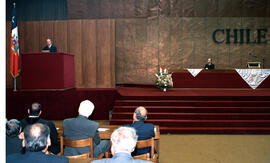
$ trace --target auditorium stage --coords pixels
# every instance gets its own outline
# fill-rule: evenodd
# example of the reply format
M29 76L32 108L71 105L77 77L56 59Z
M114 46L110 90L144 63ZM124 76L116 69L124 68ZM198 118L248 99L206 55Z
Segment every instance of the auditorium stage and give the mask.
M126 96L131 97L131 96L138 97L145 97L150 98L154 96L176 97L180 98L191 97L202 97L200 98L215 96L225 97L230 98L228 97L236 98L240 96L250 96L257 97L270 96L270 88L263 88L254 90L250 88L197 88L172 88L165 92L152 86L148 85L145 86L143 85L135 87L122 87L116 88L117 92L122 96Z
M201 89L174 88L164 92L151 86L142 86L128 87L85 89L79 89L79 88L61 91L26 91L20 90L14 93L11 89L7 89L6 110L7 119L13 118L22 119L27 115L27 108L34 102L38 102L42 104L43 108L42 116L44 119L59 120L76 116L79 103L83 100L88 99L94 102L96 108L90 119L99 120L110 120L110 124L118 125L131 123L133 111L136 107L141 105L146 107L149 112L147 121L159 125L161 133L212 133L216 134L221 133L231 133L270 134L270 89L260 88L255 90L247 88L243 89L199 88Z

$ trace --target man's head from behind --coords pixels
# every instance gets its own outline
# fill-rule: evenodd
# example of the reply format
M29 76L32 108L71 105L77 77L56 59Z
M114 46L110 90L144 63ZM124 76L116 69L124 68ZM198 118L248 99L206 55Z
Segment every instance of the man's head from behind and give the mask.
M144 107L140 106L138 107L137 107L133 115L133 120L136 121L145 121L147 118L147 111Z
M26 150L33 152L37 152L41 151L46 152L48 148L51 144L50 137L50 130L48 126L40 123L35 123L37 124L29 125L23 130L24 134L24 137L23 144L26 148Z
M28 110L28 114L31 116L40 116L41 112L42 112L41 109L42 108L40 104L36 102L32 104Z
M138 137L134 128L128 127L120 127L112 133L111 138L112 145L111 150L112 154L114 155L115 153L122 152L130 153L134 151Z
M20 134L21 130L21 126L19 121L15 119L12 119L6 122L6 136L10 137L17 136Z
M81 102L79 108L78 112L80 113L78 114L84 116L88 118L92 113L94 109L95 106L94 105L91 101L87 100L85 100Z

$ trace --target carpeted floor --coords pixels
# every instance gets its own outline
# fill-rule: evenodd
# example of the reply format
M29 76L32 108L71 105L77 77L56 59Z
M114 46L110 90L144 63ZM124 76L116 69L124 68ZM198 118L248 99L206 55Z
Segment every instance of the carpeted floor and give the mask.
M163 163L270 163L270 135L161 135L160 142L160 162Z

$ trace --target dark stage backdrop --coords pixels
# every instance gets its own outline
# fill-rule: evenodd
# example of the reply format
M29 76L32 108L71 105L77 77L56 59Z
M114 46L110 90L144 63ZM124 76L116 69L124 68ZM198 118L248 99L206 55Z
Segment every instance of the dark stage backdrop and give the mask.
M11 12L13 5L14 1L16 3L17 21L31 21L52 20L64 20L68 19L67 0L6 0L6 17L7 21L11 21Z

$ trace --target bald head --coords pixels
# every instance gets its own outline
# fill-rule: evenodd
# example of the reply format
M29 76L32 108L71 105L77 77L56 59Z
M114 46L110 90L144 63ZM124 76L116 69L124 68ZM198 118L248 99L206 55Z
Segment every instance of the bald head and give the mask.
M143 121L147 119L147 111L144 107L140 106L138 107L137 107L134 113L134 116L133 117L134 121Z
M24 130L24 143L27 150L34 152L43 151L41 150L47 149L50 144L50 140L49 135L50 135L50 131L48 126L40 123L38 123L31 125L27 126Z

